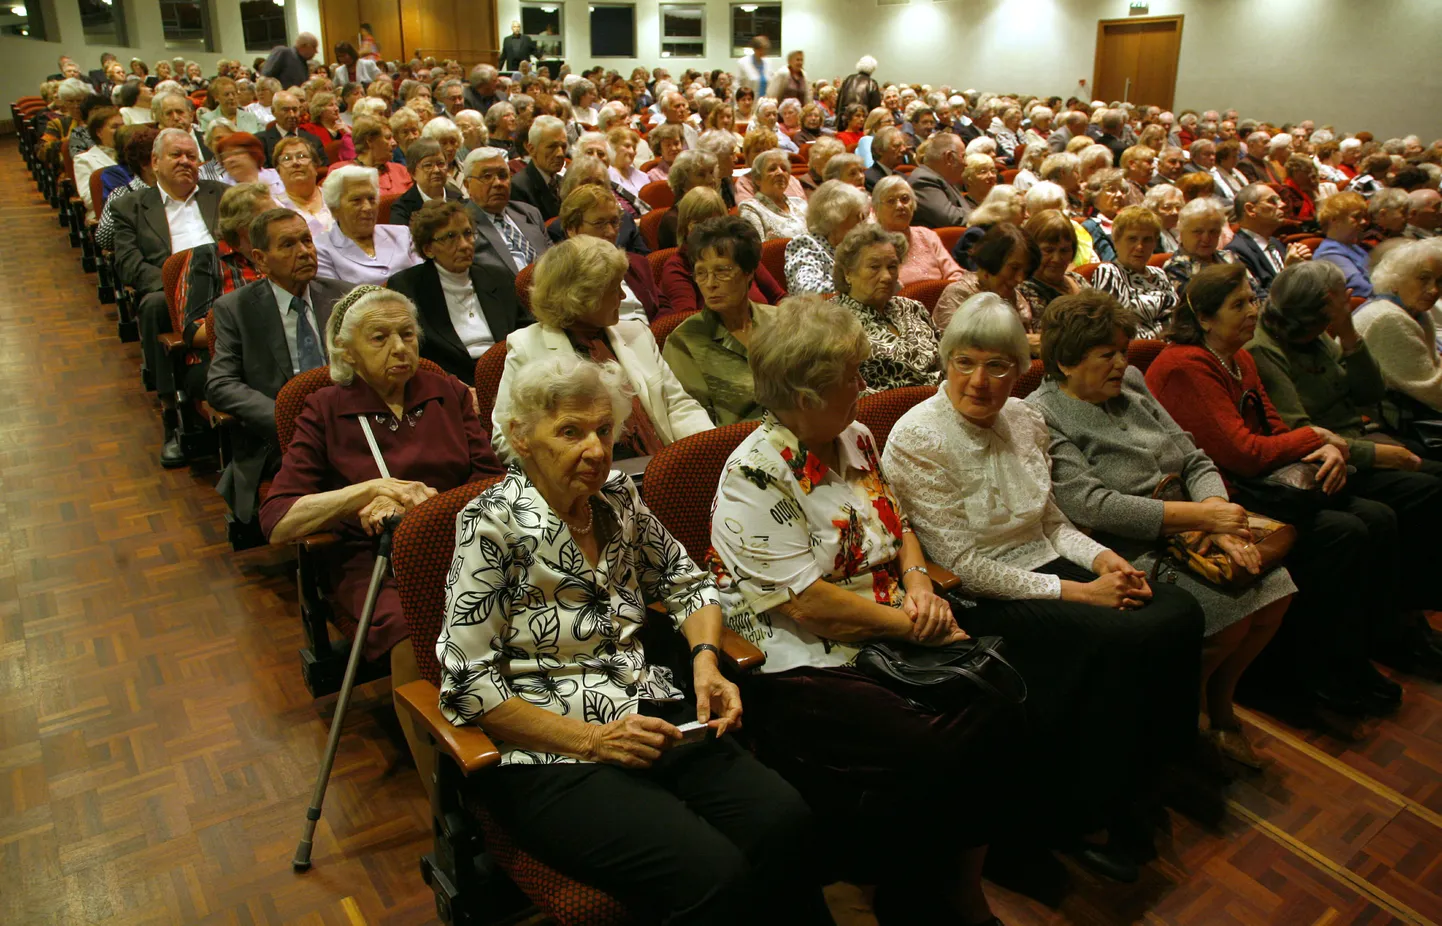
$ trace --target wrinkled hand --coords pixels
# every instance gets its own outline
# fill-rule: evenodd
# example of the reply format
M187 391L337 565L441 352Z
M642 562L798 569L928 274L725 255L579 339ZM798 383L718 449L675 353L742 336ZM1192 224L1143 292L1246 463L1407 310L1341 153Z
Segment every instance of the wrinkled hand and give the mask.
M1297 242L1288 246L1284 261L1284 266L1290 266L1295 263L1303 261L1311 260L1313 255L1311 249L1301 242Z
M1139 578L1124 572L1117 571L1101 575L1095 580L1082 586L1084 590L1083 600L1091 604L1115 609L1126 610L1142 607L1152 596L1152 592L1144 576Z
M1145 572L1136 568L1126 559L1112 550L1106 549L1097 555L1092 564L1092 571L1099 576L1115 572L1130 574L1134 579L1145 580Z
M1229 502L1218 497L1211 497L1199 503L1203 508L1206 524L1203 529L1208 533L1236 535L1250 539L1249 523L1246 510L1240 505Z
M718 737L730 729L739 729L741 725L742 708L739 689L722 674L717 664L715 655L704 651L695 658L693 666L693 685L696 701L698 721L713 722ZM714 713L719 720L711 721Z
M371 499L386 497L398 503L403 511L407 511L437 494L436 490L420 482L381 477L370 481Z
M901 609L912 620L912 627L908 636L911 641L924 646L940 646L950 642L968 639L967 635L956 624L949 601L928 589L908 590Z
M638 769L648 768L663 752L682 739L682 734L675 726L659 718L631 714L621 719L602 725L590 724L587 731L588 741L584 757L591 761Z
M1336 448L1342 455L1344 461L1350 457L1350 446L1346 439L1338 435L1334 432L1328 429L1317 426L1311 426L1314 432L1325 440L1327 444Z
M1303 462L1320 462L1320 467L1317 474L1325 494L1332 495L1339 491L1346 485L1346 460L1339 450L1329 442L1303 458Z
M1421 458L1403 446L1390 444L1376 443L1375 448L1375 465L1380 468L1410 471L1417 471L1421 465Z
M362 528L368 536L375 536L383 532L385 520L390 516L404 514L405 510L398 502L387 496L377 496L359 511L359 518Z
M1260 574L1261 560L1260 553L1250 541L1237 536L1222 534L1211 534L1202 547L1200 552L1206 553L1210 545L1214 545L1223 552L1236 564L1254 575Z

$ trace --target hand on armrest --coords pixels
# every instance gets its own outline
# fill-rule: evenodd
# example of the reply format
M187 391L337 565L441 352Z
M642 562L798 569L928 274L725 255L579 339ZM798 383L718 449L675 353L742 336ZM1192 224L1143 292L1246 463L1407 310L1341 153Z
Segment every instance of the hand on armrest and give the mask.
M421 679L403 685L393 691L393 698L398 705L409 711L416 723L435 740L440 750L457 762L463 774L468 775L485 767L497 764L501 757L500 752L482 730L475 726L456 726L444 717L438 706L439 691L431 682Z

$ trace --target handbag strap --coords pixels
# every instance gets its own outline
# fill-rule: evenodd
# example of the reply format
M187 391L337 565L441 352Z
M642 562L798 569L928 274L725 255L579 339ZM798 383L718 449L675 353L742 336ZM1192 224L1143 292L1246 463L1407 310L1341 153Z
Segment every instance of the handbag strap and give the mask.
M369 422L365 416L361 415L358 419L367 441L380 474L384 478L391 478L386 464L381 453Z

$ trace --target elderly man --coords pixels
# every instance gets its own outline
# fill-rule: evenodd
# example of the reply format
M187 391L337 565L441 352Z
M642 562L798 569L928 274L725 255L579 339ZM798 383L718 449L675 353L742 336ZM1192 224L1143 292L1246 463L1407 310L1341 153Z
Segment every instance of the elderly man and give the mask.
M694 150L700 132L690 123L691 112L684 95L676 91L672 90L662 94L657 105L657 115L652 117L655 124L669 124L680 125L682 132L684 150Z
M1123 137L1125 133L1126 123L1126 115L1124 111L1119 109L1111 109L1105 111L1100 121L1101 136L1096 140L1113 154L1113 164L1119 164L1121 156L1128 146Z
M1067 145L1074 138L1088 135L1089 119L1086 113L1076 110L1071 110L1065 115L1062 127L1055 130L1048 138L1048 145L1054 153L1060 153L1067 150Z
M319 48L319 41L313 34L302 32L297 37L294 47L279 46L272 50L261 69L262 76L272 77L280 81L282 88L287 89L303 85L309 78L308 62L315 56Z
M1245 154L1238 162L1237 169L1252 183L1264 183L1271 182L1270 170L1266 158L1270 137L1268 133L1258 130L1248 135L1245 140Z
M924 163L911 173L907 178L916 196L916 209L911 224L933 228L965 226L968 214L960 189L965 169L964 147L959 137L953 133L940 133L934 137L928 147Z
M298 135L309 144L318 171L328 163L322 144L317 137L308 132L298 132L301 109L301 103L296 95L288 91L283 91L275 94L272 100L272 108L274 115L274 124L257 135L264 146L265 166L273 168L272 153L275 146L282 138Z
M489 142L488 134L485 126L483 114L471 109L462 109L454 115L453 120L457 127L462 133L462 146L457 155L458 159L463 160L470 150L486 146Z
M159 128L174 128L184 131L190 135L195 143L202 163L211 160L213 155L205 143L204 134L200 127L194 123L193 107L188 98L179 93L160 93L151 100L151 112L154 124Z
M511 31L501 44L500 65L501 69L511 72L521 71L522 62L528 62L538 55L537 45L531 37L523 33L521 23L513 20L509 27Z
M433 102L439 105L436 115L454 119L454 115L465 109L464 93L465 83L461 80L452 78L444 81L437 87Z
M215 409L234 416L241 424L233 436L231 457L216 489L226 499L239 522L251 522L257 509L260 482L277 470L281 458L276 431L274 406L277 393L295 374L325 364L325 330L332 306L351 289L344 283L317 277L318 257L309 226L298 213L280 208L264 211L250 223L248 231L252 262L262 277L218 298L214 304L214 356L207 376L206 401Z
M223 183L199 179L200 157L194 140L186 129L167 127L160 132L154 145L151 164L157 184L141 193L124 197L115 206L114 252L119 282L134 287L139 298L137 313L146 378L152 382L166 407L166 441L161 454L162 466L183 466L186 461L176 433L173 374L158 345L158 335L172 331L162 280L162 264L173 254L214 242L211 230L216 225L220 200L227 188Z
M903 162L911 149L907 136L902 130L894 126L886 126L876 131L872 145L873 164L865 173L866 191L871 192L881 180L894 174L898 166Z
M560 197L561 173L564 167L568 143L565 124L555 116L539 116L533 122L526 139L526 148L531 158L525 169L515 176L511 190L511 198L535 207L546 222L559 214L561 203Z
M1286 206L1280 195L1266 183L1252 183L1240 190L1235 199L1235 215L1240 230L1227 246L1251 272L1258 285L1257 299L1263 298L1277 274L1287 265L1311 259L1311 250L1299 242L1287 247L1274 235L1286 219Z
M463 100L465 107L485 114L491 106L508 98L498 85L499 74L496 68L487 64L481 64L473 67L469 77L469 87L463 88Z
M1413 239L1422 239L1435 238L1442 234L1442 195L1437 190L1425 188L1412 191L1408 195L1407 225L1404 230L1405 237Z
M1190 160L1183 165L1183 173L1210 172L1216 165L1216 144L1213 140L1206 138L1198 138L1189 147Z
M1158 186L1164 184L1174 184L1184 174L1186 161L1181 148L1169 146L1160 151L1154 175L1150 181L1148 186Z
M551 244L540 213L533 205L512 198L512 181L505 150L497 148L480 148L470 153L462 165L468 199L467 208L478 230L473 262L504 269L513 277L523 268L538 259Z

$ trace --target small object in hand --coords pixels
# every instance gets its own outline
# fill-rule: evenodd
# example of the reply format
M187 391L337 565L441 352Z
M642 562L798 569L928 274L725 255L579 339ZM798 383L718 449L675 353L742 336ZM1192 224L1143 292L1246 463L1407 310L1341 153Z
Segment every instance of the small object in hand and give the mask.
M681 725L676 728L682 733L682 738L674 745L679 746L702 742L707 738L709 732L712 728L710 722L697 721Z

